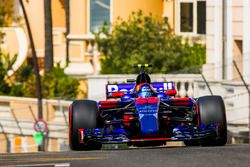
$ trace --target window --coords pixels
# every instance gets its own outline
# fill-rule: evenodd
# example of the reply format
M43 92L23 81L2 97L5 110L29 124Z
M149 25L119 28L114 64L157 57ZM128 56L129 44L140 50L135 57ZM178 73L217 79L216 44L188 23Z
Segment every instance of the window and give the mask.
M206 1L202 0L178 0L177 3L177 18L177 29L178 33L183 34L205 34L206 32Z
M110 0L89 0L90 2L90 31L93 32L98 32L98 30L102 27L103 23L107 23L105 24L110 25Z
M206 32L206 2L204 1L198 1L197 4L197 33L200 34L205 34Z
M180 15L181 17L180 24L181 22L180 26L181 32L193 32L193 3L181 3Z

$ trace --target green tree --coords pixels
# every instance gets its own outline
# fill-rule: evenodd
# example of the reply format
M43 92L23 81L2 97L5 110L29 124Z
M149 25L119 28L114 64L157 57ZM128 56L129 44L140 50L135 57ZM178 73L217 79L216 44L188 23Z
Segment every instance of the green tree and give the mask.
M9 94L11 96L25 96L25 86L31 77L31 75L35 75L31 73L33 73L32 66L26 62L18 69L19 70L15 72L13 78L14 76L14 81L11 85L11 90ZM35 82L34 82L32 86L35 87ZM33 91L36 91L34 88Z
M6 27L11 26L11 24L14 20L14 1L12 0L0 0L0 27Z
M9 56L11 55L10 54L6 54L1 51L0 52L0 95L9 94L11 90L11 88L8 81L8 71L13 69L12 68L12 67L16 60L17 56L16 54L14 57Z
M61 68L59 62L50 73L45 74L45 75L43 78L43 84L44 96L48 98L59 97L65 99L71 99L76 97L78 93L78 89L79 83L77 79L71 78L67 76L64 72L64 68Z
M129 73L133 72L131 68L133 64L142 63L152 63L154 66L154 73L170 73L181 69L192 69L192 71L197 72L200 67L205 61L205 47L199 44L189 45L184 39L179 36L174 35L167 23L164 24L161 20L155 18L151 15L145 16L141 10L137 12L133 12L129 17L127 21L125 21L119 18L112 28L112 33L110 33L110 28L104 24L101 30L96 35L96 40L100 51L104 54L104 58L101 62L101 73L105 74L118 73Z
M14 5L13 0L0 0L0 28L3 27L6 27L11 26L12 22L15 20L14 17ZM0 45L2 44L4 35L5 35L2 31L1 33L1 28L0 30ZM1 47L0 49L1 51Z
M78 95L79 91L78 92L79 81L76 79L68 77L64 72L64 71L63 67L62 69L58 63L57 66L53 68L53 70L44 74L41 78L42 84L42 89L43 97L46 98L54 98L71 99L75 98ZM35 77L33 73L31 73L28 80L25 82L24 87L24 96L29 97L35 97L34 93L36 88L34 86L35 81ZM29 73L29 71L27 68L25 74ZM24 78L26 77L22 77L20 78Z

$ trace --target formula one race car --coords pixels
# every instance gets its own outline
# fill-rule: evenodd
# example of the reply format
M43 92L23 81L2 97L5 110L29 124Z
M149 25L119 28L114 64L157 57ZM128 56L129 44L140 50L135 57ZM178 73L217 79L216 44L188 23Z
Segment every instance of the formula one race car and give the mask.
M188 146L194 146L198 145L205 146L221 146L226 144L227 140L227 128L225 110L223 99L219 96L205 96L195 99L187 97L181 98L174 97L176 96L175 82L152 82L148 74L148 69L152 65L136 65L141 70L136 80L130 79L128 83L118 84L106 84L106 94L107 100L97 102L89 100L77 100L72 103L69 108L69 143L72 150L83 150L100 149L103 143L125 143L136 146L162 145L168 141L183 141Z

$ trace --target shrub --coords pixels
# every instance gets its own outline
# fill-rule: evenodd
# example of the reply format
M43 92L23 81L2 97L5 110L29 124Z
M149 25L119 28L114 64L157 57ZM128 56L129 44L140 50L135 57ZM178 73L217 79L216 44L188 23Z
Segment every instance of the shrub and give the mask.
M150 15L146 16L143 15L142 11L132 13L127 21L125 21L119 18L112 28L112 33L110 33L110 28L104 24L101 30L96 35L96 39L100 51L104 54L104 58L101 62L101 73L105 74L118 73L132 73L131 68L133 64L142 63L152 63L154 66L154 73L168 73L184 69L188 72L187 68L197 72L201 66L201 65L205 63L205 46L198 44L190 45L186 42L183 43L184 39L175 35L168 25L168 24Z

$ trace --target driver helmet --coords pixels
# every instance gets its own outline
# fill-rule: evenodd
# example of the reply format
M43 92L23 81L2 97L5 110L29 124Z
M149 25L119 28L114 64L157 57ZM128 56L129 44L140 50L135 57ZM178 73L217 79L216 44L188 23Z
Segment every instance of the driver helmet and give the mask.
M143 98L152 97L153 93L153 92L149 84L141 84L143 85L138 85L138 96Z

